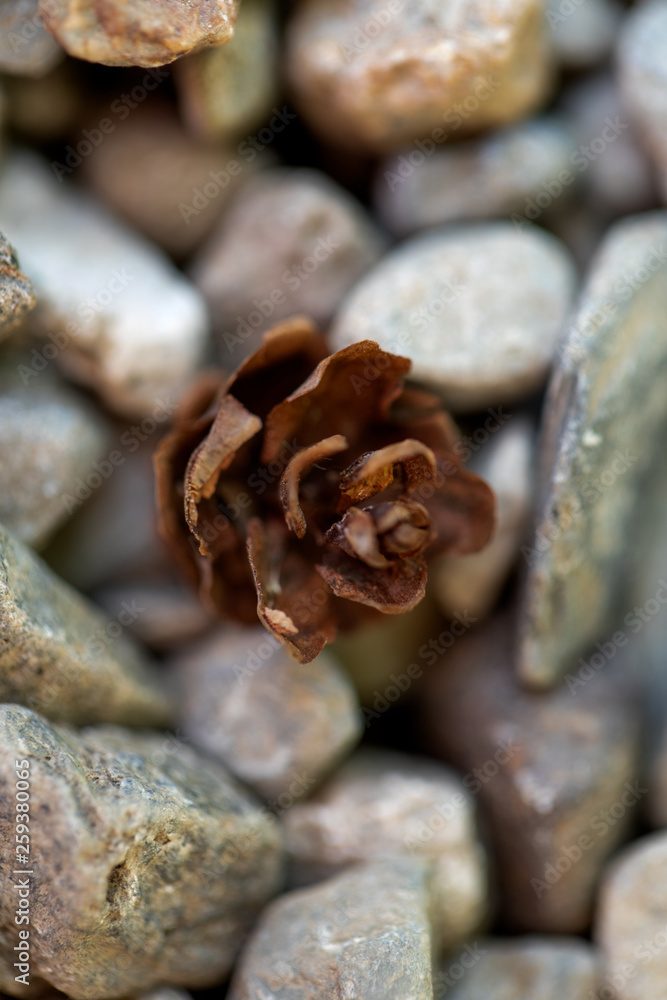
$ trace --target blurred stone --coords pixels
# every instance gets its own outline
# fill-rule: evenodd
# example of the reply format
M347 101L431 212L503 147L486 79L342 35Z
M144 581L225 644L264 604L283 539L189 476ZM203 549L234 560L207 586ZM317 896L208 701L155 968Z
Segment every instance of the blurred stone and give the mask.
M198 363L207 332L206 307L196 290L158 250L111 217L94 201L72 187L61 186L41 159L23 152L10 157L0 178L0 225L21 249L21 261L33 280L40 299L40 323L49 334L60 364L74 377L97 390L109 406L131 416L152 414L159 407L174 407L180 391Z
M446 616L465 612L479 619L487 616L493 609L519 556L521 543L527 540L533 497L533 473L536 449L535 428L531 420L520 416L512 416L507 423L495 431L494 435L470 461L467 466L487 481L496 494L497 528L496 535L488 546L480 552L466 557L443 557L429 567L430 586Z
M157 533L155 513L155 486L151 455L157 441L150 438L142 448L130 429L122 431L117 440L123 461L106 480L81 501L74 515L54 539L45 553L47 560L59 574L78 589L89 591L114 582L133 583L138 579L160 582L168 581L173 561Z
M546 15L552 41L558 61L567 69L576 70L587 69L605 60L612 52L623 9L615 0L576 0L572 3L562 0L546 0Z
M36 142L47 142L61 139L75 130L83 111L85 97L70 61L60 64L40 78L18 77L6 78L4 82L7 92L7 107L8 121L15 132Z
M230 777L223 767L170 736L132 733L117 727L88 728L76 736L70 729L53 726L24 707L0 706L0 779L3 797L13 796L17 778L15 760L28 762L32 822L30 826L30 916L30 972L78 1000L127 996L168 983L195 988L214 985L227 975L240 945L260 908L279 888L282 875L282 848L279 827ZM3 871L0 944L5 955L13 955L20 931L13 919L18 897L11 887L17 876L12 875L15 814L5 810L2 817Z
M410 150L386 159L379 169L375 187L375 202L382 220L391 230L399 234L456 221L507 215L523 210L528 200L541 193L569 167L574 144L572 135L562 122L553 117L545 117L516 125L465 143L439 148L416 169L409 171L403 167Z
M387 616L380 623L363 626L347 634L338 635L331 648L352 679L363 705L371 712L378 699L383 712L390 706L385 693L389 686L396 700L403 697L410 698L414 681L423 676L424 659L418 655L426 636L436 635L442 628L441 619L430 592L409 614ZM367 727L374 718L371 714L366 721Z
M395 0L308 0L297 8L288 27L286 68L298 106L309 124L327 140L373 151L390 151L418 138L434 144L460 129L461 134L512 122L538 108L547 99L551 76L551 64L543 4L537 0L520 0L500 6L492 0L475 0L469 4L438 0L408 4Z
M553 685L590 645L614 632L616 618L626 599L628 571L635 558L634 533L658 455L662 453L667 419L667 397L655 387L667 365L667 339L663 336L667 302L664 265L667 260L667 213L656 212L622 220L610 230L593 262L576 311L565 333L548 393L543 420L535 536L523 551L528 566L523 594L518 668L523 681L538 687Z
M439 1000L446 995L453 1000L551 1000L590 1000L598 983L600 960L597 953L589 944L579 938L526 936L512 939L488 939L475 943L475 948L454 957L448 956L434 977L434 997Z
M64 55L62 48L44 28L38 0L5 0L0 9L0 72L31 77L42 77L60 62Z
M297 885L318 881L359 862L405 855L426 857L433 861L432 886L438 902L434 914L434 933L443 948L452 948L479 929L488 912L487 861L476 831L475 807L470 793L456 773L433 760L381 750L361 749L330 778L328 782L305 802L294 805L283 817L292 876Z
M323 174L312 170L284 168L267 171L244 186L215 235L198 257L192 270L194 280L209 304L224 366L233 367L259 344L262 332L280 320L301 312L324 326L350 287L379 257L384 243L357 201Z
M4 235L0 232L0 341L17 327L34 307L36 301L34 291L30 280L21 272L16 252Z
M36 547L43 546L50 536L71 513L63 499L64 495L75 489L77 482L91 473L106 454L107 429L96 411L81 397L45 374L34 382L23 385L17 383L16 374L5 370L0 371L0 480L3 485L0 494L0 520L22 541Z
M618 857L606 871L602 883L596 923L595 938L604 953L603 987L613 991L613 996L619 1000L663 1000L667 978L667 900L664 889L667 878L667 833L661 832L636 841Z
M125 605L141 607L141 613L128 627L131 633L147 646L158 651L164 651L198 639L213 626L213 620L201 603L194 590L187 590L177 583L156 583L113 585L95 593L95 599L112 617Z
M156 726L168 724L173 716L170 700L132 642L124 634L124 615L111 623L93 606L52 573L44 563L5 529L0 527L0 701L26 705L54 720L73 723L116 722L128 725Z
M175 78L184 121L194 135L211 140L230 140L241 136L262 124L280 93L278 70L278 40L277 13L274 0L242 0L233 40L225 46L208 49L179 61L175 68Z
M513 631L507 618L494 620L456 642L420 686L426 730L436 752L465 772L469 789L480 797L480 811L488 818L507 922L518 929L548 933L577 933L589 925L596 885L606 860L625 839L645 790L638 784L641 719L627 661L621 661L622 652L612 645L616 660L608 663L601 654L603 670L591 656L591 662L573 665L566 685L552 693L527 693L519 687L513 673Z
M667 0L644 0L629 12L623 23L619 38L618 53L618 74L623 98L633 122L641 132L643 139L659 170L663 199L667 201Z
M229 770L266 799L276 799L281 811L310 791L359 740L363 724L352 686L329 653L321 653L312 663L297 664L263 627L244 628L231 626L221 629L197 647L180 655L172 666L179 695L179 724L196 745L222 760Z
M654 749L649 775L648 815L652 825L661 828L667 828L667 726L664 716L665 698L663 681L660 700L662 709L660 721L660 734L658 744ZM661 673L664 674L664 646L661 642L660 659ZM659 638L664 640L664 625Z
M311 888L286 894L266 908L238 964L227 1000L252 1000L269 996L276 1000L312 1000L316 997L357 997L369 1000L432 1000L429 871L428 866L414 858L368 863Z
M167 64L182 56L206 46L224 44L232 38L240 0L205 0L184 4L178 0L163 0L158 6L151 0L134 0L130 3L112 0L102 8L95 0L39 0L39 13L46 28L72 57L111 66L131 66L154 67Z
M652 166L640 143L631 118L622 102L617 82L610 74L602 73L577 82L565 91L564 104L570 125L576 138L577 152L573 154L572 165L583 187L583 199L587 205L606 219L611 216L644 210L653 206L658 196ZM558 215L558 204L549 216Z
M464 412L514 401L539 388L545 379L555 351L556 340L567 314L575 288L575 272L565 248L553 237L535 226L519 231L505 221L470 225L433 231L409 240L390 253L362 279L344 301L334 321L330 339L335 350L367 338L377 341L383 349L412 358L411 377L439 390L450 408Z
M187 255L198 247L209 234L248 168L248 164L229 150L196 142L187 135L171 111L164 105L140 107L124 122L114 129L83 163L82 173L95 194L112 209L170 253L179 257Z

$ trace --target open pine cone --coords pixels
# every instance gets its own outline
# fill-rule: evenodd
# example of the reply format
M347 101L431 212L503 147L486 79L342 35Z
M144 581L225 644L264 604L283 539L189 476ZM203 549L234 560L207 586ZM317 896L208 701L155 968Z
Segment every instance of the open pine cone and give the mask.
M258 618L298 661L311 661L337 632L379 612L397 614L412 609L424 597L428 560L438 554L462 555L480 550L490 540L494 527L494 496L485 482L463 468L453 451L458 433L435 395L403 385L410 361L382 350L372 341L360 342L330 355L324 339L305 318L297 317L266 333L262 346L225 381L220 375L204 374L182 403L172 429L155 453L160 532L198 588L205 603L223 617L249 624Z

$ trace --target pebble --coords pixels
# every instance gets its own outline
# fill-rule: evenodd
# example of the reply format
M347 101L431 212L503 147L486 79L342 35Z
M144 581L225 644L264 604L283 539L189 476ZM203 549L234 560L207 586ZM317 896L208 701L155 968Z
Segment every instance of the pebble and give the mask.
M311 0L298 6L288 26L286 67L297 105L309 125L325 138L342 145L374 151L391 151L417 139L430 143L429 152L452 133L462 134L509 123L527 115L546 101L551 81L551 61L543 5L539 0L521 0L500 6L492 0L477 0L469 5L450 0L428 0L417 5L395 0Z
M437 230L412 238L390 253L357 284L338 311L329 337L335 350L367 338L375 340L386 350L410 357L412 364L411 376L441 392L447 406L456 411L472 411L516 400L538 389L546 378L575 288L575 271L567 252L559 241L534 225L518 232L510 222L498 221Z
M463 220L495 217L523 211L528 200L535 197L564 170L569 168L573 144L572 133L559 119L549 116L511 126L467 142L438 149L415 169L410 160L412 151L408 149L385 160L380 166L375 185L375 203L381 219L388 228L400 235L430 227Z
M434 913L434 931L443 948L452 948L479 929L489 910L486 855L478 838L473 797L456 774L438 762L415 756L372 749L361 749L306 801L295 804L283 817L291 875L296 884L308 884L330 876L354 864L401 855L429 858L434 861L432 883L439 904Z
M39 78L46 74L62 60L64 53L57 41L45 30L41 19L38 0L12 0L12 2L3 4L0 16L0 73Z
M534 687L552 686L597 641L608 641L618 632L626 610L625 580L636 555L634 536L642 504L649 491L649 473L663 449L664 430L667 423L667 398L656 390L656 375L667 365L667 342L660 334L667 309L667 283L665 279L667 212L655 212L627 218L612 226L593 261L575 313L569 323L558 356L544 409L535 534L523 551L527 566L521 611L521 637L517 664L522 680Z
M596 886L607 858L627 836L643 793L637 782L639 771L640 718L630 682L630 665L620 654L598 674L593 667L572 664L567 683L551 693L528 693L519 686L513 673L513 630L509 618L492 619L447 649L419 687L426 735L434 751L465 773L464 784L479 797L481 817L488 821L498 873L505 921L513 928L544 933L578 933L590 923Z
M46 375L29 385L21 385L15 373L6 364L0 375L0 519L20 540L35 547L42 547L71 513L62 496L73 490L78 479L89 474L106 454L107 428L97 412L78 394Z
M284 168L267 171L247 183L207 247L203 249L192 269L193 278L210 306L224 367L232 367L259 345L262 332L284 318L303 313L319 324L326 324L350 287L378 259L383 248L383 240L359 204L350 195L324 175L313 170Z
M134 733L115 727L87 728L79 734L51 724L24 707L0 706L0 776L5 789L14 788L17 779L15 761L29 760L30 806L30 861L36 874L30 883L30 972L76 1000L105 1000L149 990L164 984L195 988L213 985L226 975L259 908L278 891L282 877L282 848L279 827L220 766L169 734ZM5 813L2 833L4 880L0 909L5 930L2 943L5 956L12 954L19 937L13 919L18 900L11 888L14 814Z
M237 139L261 125L269 114L280 93L278 57L278 43L275 0L243 0L232 41L226 45L204 50L179 61L174 70L180 107L186 124L193 134L207 140L218 141Z
M618 47L618 76L624 101L633 122L640 131L658 169L663 200L667 200L667 0L647 0L631 9L624 21Z
M151 455L157 442L148 440L141 448L131 431L122 430L116 440L122 447L123 462L114 468L113 474L93 489L84 484L85 490L80 492L81 501L74 515L60 531L47 550L48 563L72 585L80 590L91 591L113 584L131 584L140 579L162 582L169 579L173 561L156 531L155 504L155 486ZM125 446L120 437L128 433ZM136 621L132 628L141 628Z
M23 266L30 275L40 299L42 326L50 335L42 353L41 368L33 364L35 375L55 356L70 375L95 389L109 406L132 417L151 415L161 406L174 406L178 395L198 363L207 333L207 320L204 302L186 278L173 267L162 253L114 219L92 199L56 179L45 162L28 153L17 153L8 158L0 184L0 226L20 248Z
M617 1000L664 1000L667 977L667 904L664 888L667 877L667 833L662 831L638 840L623 852L605 872L601 888L594 938L604 953L605 965L602 980L604 989Z
M167 725L172 717L171 703L158 677L149 670L138 648L124 634L123 618L110 622L90 603L61 580L35 554L0 526L0 618L3 640L0 650L0 701L24 704L54 720L76 724L107 722L147 726Z
M352 869L318 885L286 894L265 909L235 972L227 1000L258 1000L261 996L277 1000L313 1000L322 997L360 998L374 1000L432 1000L429 869L417 859L398 859L372 862Z
M209 235L249 167L235 156L232 150L205 144L189 137L174 115L164 106L146 105L139 107L121 124L116 127L82 164L82 175L100 200L169 253L180 258L192 253Z
M330 654L322 653L311 663L299 664L260 626L249 628L223 627L198 646L180 655L172 666L179 694L179 725L197 746L219 758L232 772L265 799L276 800L280 813L310 791L359 740L363 724L353 687Z
M564 68L575 71L588 69L604 61L612 52L616 39L616 34L623 15L623 8L614 0L546 0L546 15L552 42L558 61Z
M446 958L434 979L434 997L439 1000L446 996L451 1000L569 1000L591 1000L598 982L600 959L595 949L582 939L556 936L524 936L510 939L485 939L470 946L458 956Z
M16 252L4 236L0 232L0 341L19 326L30 311L34 308L36 300L33 288L29 279L21 272Z
M200 601L196 593L178 583L150 581L120 584L95 591L95 600L113 617L119 609L128 605L141 608L141 612L128 627L131 633L144 644L157 651L163 651L195 641L212 628L213 620Z
M653 207L658 197L653 167L641 143L632 119L624 105L617 80L610 73L602 72L575 83L564 94L563 105L576 139L577 152L573 158L573 165L578 176L584 203L607 222L618 215L641 211ZM550 215L555 219L561 213L553 211ZM599 235L595 241L596 248L601 239Z
M102 8L93 0L59 0L55 4L49 0L40 0L39 13L46 28L70 55L79 59L111 66L157 67L170 63L188 53L210 45L223 45L232 38L240 0L200 0L187 4L172 0L165 0L158 7L150 0L112 0Z
M428 568L431 587L444 614L451 618L456 612L470 614L480 619L489 615L497 604L509 576L519 559L521 544L527 542L533 503L533 483L536 452L535 427L532 421L524 416L507 414L507 423L494 428L492 437L467 464L469 469L484 478L496 494L497 531L490 544L480 552L466 557L442 557ZM478 437L490 436L483 426L475 431ZM473 437L467 447L478 447Z

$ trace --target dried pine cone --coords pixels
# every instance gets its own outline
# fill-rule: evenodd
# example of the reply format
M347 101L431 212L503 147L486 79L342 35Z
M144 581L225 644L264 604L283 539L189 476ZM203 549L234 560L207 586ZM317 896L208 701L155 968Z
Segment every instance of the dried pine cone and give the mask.
M348 628L378 611L393 614L409 611L424 597L427 560L438 553L460 555L477 551L489 541L494 528L494 497L483 480L463 468L452 451L458 435L434 395L402 385L410 360L383 351L373 341L364 341L329 355L324 338L304 318L295 318L266 333L262 346L221 386L220 376L204 375L181 406L172 430L155 453L160 531L200 590L203 600L223 617L250 624L257 617L298 661L311 661L340 628Z

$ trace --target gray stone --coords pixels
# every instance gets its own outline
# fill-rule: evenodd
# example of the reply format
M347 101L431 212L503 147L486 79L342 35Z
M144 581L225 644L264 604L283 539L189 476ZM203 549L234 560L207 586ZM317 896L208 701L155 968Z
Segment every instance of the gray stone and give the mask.
M0 340L2 340L20 324L28 313L35 307L35 294L30 280L20 271L16 252L4 236L0 232Z
M207 49L178 61L175 67L175 77L182 114L189 129L196 135L212 141L223 141L246 136L264 122L280 95L278 55L279 44L275 0L243 0L233 38L227 45ZM279 128L283 130L283 122L277 121Z
M64 53L60 46L44 27L40 14L38 0L5 0L0 11L0 72L31 77L42 77L63 59Z
M95 201L53 177L46 163L31 154L17 153L9 158L0 181L0 225L20 248L23 264L31 276L40 299L40 314L44 332L51 332L59 363L73 376L98 391L108 405L131 416L151 414L157 404L173 402L198 363L207 331L206 307L196 290L162 253L107 214Z
M451 0L426 0L416 5L395 0L308 0L297 7L288 26L286 68L297 105L309 124L326 139L349 147L388 152L418 138L441 143L447 134L461 134L512 122L535 110L547 97L551 79L551 62L543 4L534 0L518 0L500 5L490 0L477 0L469 5Z
M83 398L45 374L23 385L15 373L0 370L0 479L2 486L0 497L0 520L22 541L37 547L43 546L58 526L67 519L69 512L62 495L74 491L78 480L93 471L93 463L104 458L106 453L107 429L99 415Z
M208 245L203 249L192 269L194 280L209 304L219 342L222 361L226 367L235 367L239 360L259 345L262 331L292 315L302 313L324 326L352 285L378 259L384 243L359 204L325 175L311 170L283 168L264 172L245 186Z
M166 725L172 717L171 704L157 678L152 675L137 647L123 634L124 628L120 621L110 622L92 605L51 572L44 563L5 529L0 528L0 701L24 704L55 720L73 723L116 722L131 725Z
M615 43L616 35L623 11L622 7L614 0L579 0L575 3L565 3L561 0L546 0L546 13L552 41L558 60L564 67L575 70L586 69L601 62L609 56Z
M351 292L336 315L331 334L332 345L337 349L366 338L377 340L382 348L412 358L412 377L442 392L446 405L456 410L474 410L515 400L539 388L545 379L555 351L556 340L569 308L575 285L575 271L563 245L536 225L518 232L510 222L472 224L430 232L407 241L383 259Z
M601 887L594 937L604 954L603 986L619 1000L663 1000L667 978L667 901L664 890L667 877L667 832L661 832L638 840L619 856L606 872Z
M362 865L311 888L288 893L266 909L241 958L227 1000L255 1000L269 996L276 1000L312 1000L316 997L344 997L377 1000L433 1000L429 915L428 866L416 859L396 859Z
M121 609L129 607L136 610L136 615L128 626L130 632L144 644L158 651L170 650L200 638L217 623L203 606L195 591L177 583L150 581L144 582L131 582L109 586L95 592L95 600L106 610L110 617L115 617Z
M322 653L312 663L298 664L261 626L250 628L224 627L198 646L178 656L173 666L179 697L179 724L195 744L222 760L230 770L266 799L277 799L281 811L306 794L359 740L363 724L353 687L329 653Z
M592 265L578 305L563 340L545 404L535 535L523 552L528 566L523 594L518 668L523 681L540 688L554 684L587 648L615 631L623 610L627 575L635 557L633 532L641 517L642 501L649 491L652 469L662 449L667 419L667 398L659 388L667 373L667 344L663 332L667 303L666 259L667 213L653 213L625 219L611 228Z
M410 154L410 149L385 160L379 169L375 187L375 203L383 222L393 231L402 235L416 230L456 221L501 216L523 211L527 200L542 192L544 185L558 178L559 173L570 167L570 157L574 149L573 135L561 121L553 117L545 117L513 126L465 143L439 148L418 167L408 173L403 164Z
M619 40L618 53L618 75L624 100L633 121L638 127L659 171L663 198L667 199L667 0L645 0L633 8L624 21Z
M4 801L14 800L18 761L28 760L30 807L29 883L31 975L48 982L75 1000L101 1000L131 995L166 983L194 987L214 985L229 972L235 956L258 910L278 890L283 872L279 826L236 784L222 767L172 737L131 732L115 727L90 728L77 735L68 729L49 725L43 718L23 707L4 705L0 708L0 779ZM15 814L7 809L2 817L3 876L0 910L0 944L5 957L14 953L20 928L13 923L18 897L13 888Z
M467 774L464 781L480 802L480 817L488 821L496 861L505 919L511 926L531 932L574 933L585 930L590 921L597 882L606 860L627 836L645 791L638 783L641 716L628 664L620 650L600 668L572 663L568 683L552 693L527 692L519 687L513 669L514 630L510 619L494 619L456 642L429 672L419 687L427 736L434 750Z
M507 423L498 427L493 424L493 438L468 462L468 467L488 482L496 494L497 529L495 536L487 547L478 553L464 557L444 556L429 567L429 578L432 590L444 614L451 617L457 612L471 615L480 620L492 611L519 557L521 544L527 540L532 509L534 465L536 448L534 423L525 417L513 415Z
M434 998L438 1000L446 996L453 1000L571 1000L590 1000L598 982L600 961L598 954L589 944L579 938L526 936L512 939L485 939L466 948L460 955L448 957L434 977ZM462 978L458 973L461 967L465 970Z
M103 202L171 254L182 257L196 250L209 235L251 167L233 147L215 146L194 140L187 134L171 109L146 103L137 107L127 120L117 126L83 162L81 172L89 185ZM213 54L226 51L224 47L208 51Z
M474 798L456 774L438 762L384 750L362 749L343 765L323 787L303 803L297 803L284 816L288 856L293 880L299 885L317 881L356 863L401 855L419 856L433 860L432 885L438 901L433 914L434 934L442 947L452 948L478 929L488 913L487 860L477 834Z

